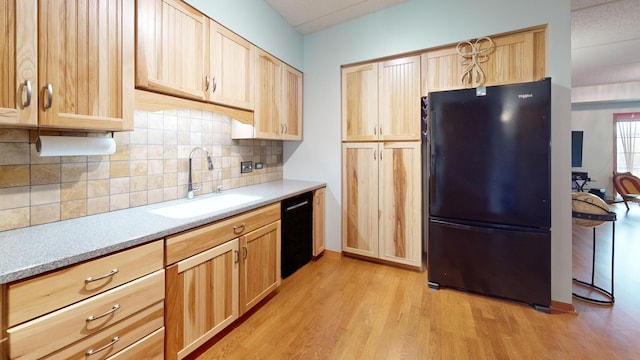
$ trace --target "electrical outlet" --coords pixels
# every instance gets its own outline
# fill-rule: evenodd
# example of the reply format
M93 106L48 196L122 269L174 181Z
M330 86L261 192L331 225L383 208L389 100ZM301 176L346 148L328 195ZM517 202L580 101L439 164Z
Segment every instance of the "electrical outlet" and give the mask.
M241 173L248 173L252 172L252 161L243 161L245 162L241 162Z

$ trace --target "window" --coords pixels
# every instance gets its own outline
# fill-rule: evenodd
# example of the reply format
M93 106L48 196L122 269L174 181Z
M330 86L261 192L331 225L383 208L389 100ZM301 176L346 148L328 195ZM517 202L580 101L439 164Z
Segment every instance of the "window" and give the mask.
M614 130L615 134L614 151L614 171L619 172L630 172L636 175L640 174L640 112L633 113L614 113Z

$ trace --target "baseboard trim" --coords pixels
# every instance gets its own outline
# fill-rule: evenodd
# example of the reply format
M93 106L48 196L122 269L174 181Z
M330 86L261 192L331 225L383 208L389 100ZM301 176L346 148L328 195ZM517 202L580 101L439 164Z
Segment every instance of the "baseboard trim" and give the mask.
M552 300L551 303L551 313L554 314L558 314L567 313L571 314L578 315L578 314L573 304L556 301Z

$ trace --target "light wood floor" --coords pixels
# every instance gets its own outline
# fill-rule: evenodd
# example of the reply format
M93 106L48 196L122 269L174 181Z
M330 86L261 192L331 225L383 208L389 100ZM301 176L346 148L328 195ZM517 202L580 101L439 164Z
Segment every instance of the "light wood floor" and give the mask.
M198 360L219 359L640 359L640 210L640 206L634 204L628 214L623 205L617 204L616 241L615 305L610 307L590 304L577 300L572 301L579 315L565 313L543 314L528 306L449 289L431 290L426 286L426 274L344 257L329 252L318 261L310 263L285 280L278 293L260 307L253 315L195 354L189 358ZM574 276L589 280L591 261L591 229L574 225ZM607 288L611 243L611 224L597 228L598 255L596 284Z

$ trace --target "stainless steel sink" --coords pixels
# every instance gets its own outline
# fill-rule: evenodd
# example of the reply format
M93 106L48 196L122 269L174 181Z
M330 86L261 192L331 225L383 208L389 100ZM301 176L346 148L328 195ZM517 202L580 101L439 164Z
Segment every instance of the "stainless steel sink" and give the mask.
M260 196L237 194L225 194L201 199L194 199L183 203L162 207L149 211L154 214L176 219L182 219L204 215L210 213L232 208L247 203L260 199Z

